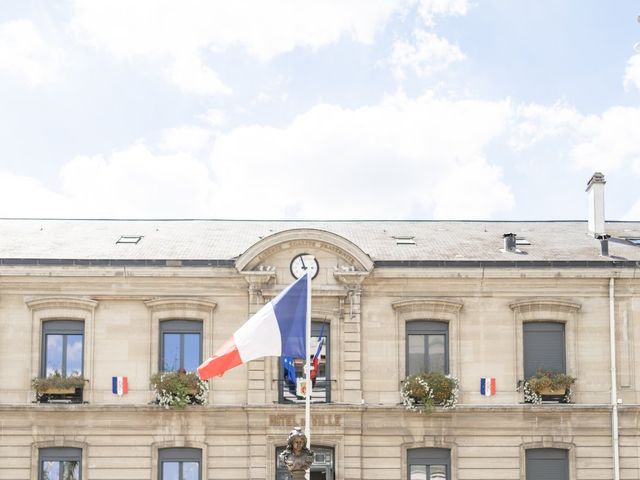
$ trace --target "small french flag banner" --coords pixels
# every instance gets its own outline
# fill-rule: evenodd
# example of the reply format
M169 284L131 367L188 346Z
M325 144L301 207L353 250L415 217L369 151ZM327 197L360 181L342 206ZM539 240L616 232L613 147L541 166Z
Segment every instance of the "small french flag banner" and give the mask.
M480 394L487 397L495 395L496 391L496 379L493 377L490 378L486 377L482 377L480 380Z
M117 376L119 377L114 376L112 379L112 393L121 396L128 392L128 381L126 376Z

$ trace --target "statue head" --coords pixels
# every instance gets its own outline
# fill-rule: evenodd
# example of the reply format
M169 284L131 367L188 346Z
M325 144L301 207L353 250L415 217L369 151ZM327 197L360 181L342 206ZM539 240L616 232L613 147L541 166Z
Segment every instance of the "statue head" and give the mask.
M288 449L296 454L300 454L304 450L306 449L307 443L307 438L300 427L295 427L290 433L287 442Z

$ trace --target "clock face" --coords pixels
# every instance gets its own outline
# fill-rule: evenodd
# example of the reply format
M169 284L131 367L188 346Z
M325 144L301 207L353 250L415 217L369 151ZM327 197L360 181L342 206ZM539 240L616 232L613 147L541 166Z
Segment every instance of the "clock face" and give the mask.
M316 259L314 255L308 254L302 254L295 256L291 262L290 269L292 274L295 278L299 278L308 272L311 279L315 278L317 276L319 269L318 261Z

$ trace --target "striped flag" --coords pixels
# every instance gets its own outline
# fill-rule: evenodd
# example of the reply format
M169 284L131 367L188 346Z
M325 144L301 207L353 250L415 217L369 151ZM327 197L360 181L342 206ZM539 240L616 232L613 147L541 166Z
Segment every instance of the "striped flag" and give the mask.
M202 380L217 376L222 376L227 370L261 357L270 356L301 358L306 358L306 311L308 302L307 291L308 274L305 274L263 307L235 332L232 337L225 342L214 355L200 365L197 370L199 375Z
M496 379L493 377L490 378L486 377L482 377L480 380L480 394L487 397L495 395L496 391Z
M113 376L112 379L112 393L121 396L128 393L128 381L126 376Z

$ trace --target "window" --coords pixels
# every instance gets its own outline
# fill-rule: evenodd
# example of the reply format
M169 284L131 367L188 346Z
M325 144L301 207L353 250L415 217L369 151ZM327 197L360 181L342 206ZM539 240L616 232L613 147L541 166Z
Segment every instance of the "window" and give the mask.
M543 480L547 479L562 480L569 480L568 451L564 449L554 448L537 448L526 450L525 454L526 470L526 480Z
M524 373L525 380L535 374L538 370L562 373L566 373L565 358L565 327L564 323L556 322L528 322L523 324Z
M41 448L39 451L39 459L38 480L81 480L81 462L82 450L78 448Z
M314 455L314 461L310 470L310 480L335 480L335 453L333 448L313 446ZM282 462L279 455L284 451L285 447L278 447L276 450L276 480L290 480L290 475L287 468Z
M83 375L83 353L84 321L51 320L43 323L43 335L41 375L47 377L55 374L59 374L65 377Z
M408 480L448 480L451 478L450 473L450 450L441 448L415 448L407 450Z
M311 331L311 351L313 356L317 350L319 342L323 341L318 358L318 365L317 372L313 381L313 388L311 401L318 403L331 402L330 353L330 324L327 322L317 322L313 321ZM298 379L304 379L303 369L304 365L304 359L295 359L288 357L282 357L280 362L279 375L279 401L282 403L304 401L304 397L296 395L296 390Z
M159 480L201 480L202 450L195 448L164 448L158 450L158 464Z
M412 321L407 323L406 332L406 371L407 375L411 375L419 373L423 371L436 371L449 374L448 329L448 323L444 322L430 321Z
M195 320L168 320L160 323L160 363L159 367L161 371L175 371L181 369L190 372L195 371L202 362L202 322Z

